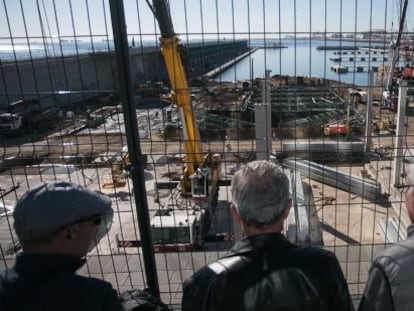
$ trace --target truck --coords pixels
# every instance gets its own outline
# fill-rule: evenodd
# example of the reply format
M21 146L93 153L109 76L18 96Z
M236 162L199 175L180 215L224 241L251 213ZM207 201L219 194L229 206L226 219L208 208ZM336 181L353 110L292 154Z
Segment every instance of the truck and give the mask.
M53 121L56 113L56 110L53 108L42 110L39 100L35 99L22 99L8 104L7 112L0 114L0 133L7 134L14 134L35 129L45 122Z
M12 113L7 113L1 113L0 116L0 133L7 134L15 133L21 129L23 125L23 117L19 115Z
M348 127L346 124L342 123L333 123L335 124L330 124L325 127L324 128L324 135L327 136L334 136L341 135L346 136L348 133Z

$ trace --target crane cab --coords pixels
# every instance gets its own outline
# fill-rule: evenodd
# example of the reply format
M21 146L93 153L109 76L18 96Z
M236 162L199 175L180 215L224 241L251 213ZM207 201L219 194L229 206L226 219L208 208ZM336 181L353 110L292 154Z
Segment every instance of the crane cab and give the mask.
M187 251L196 249L197 247L201 245L200 225L202 214L200 211L189 212L188 210L184 210L172 209L173 210L157 211L152 220L151 227L152 241L154 245L154 251L157 252L180 251Z
M205 168L199 167L194 174L190 176L191 184L191 195L193 200L197 202L204 202L208 200L209 192L210 194L211 182L211 169L206 167Z
M407 65L408 66L403 67L401 71L401 75L403 79L409 79L414 77L414 72L413 68Z

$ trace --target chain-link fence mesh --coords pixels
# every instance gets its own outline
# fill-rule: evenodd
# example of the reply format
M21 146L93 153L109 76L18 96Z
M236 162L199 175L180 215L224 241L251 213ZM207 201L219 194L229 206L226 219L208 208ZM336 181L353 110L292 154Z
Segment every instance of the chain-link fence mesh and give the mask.
M206 201L190 199L178 191L190 151L184 147L185 125L176 105L177 96L171 95L171 84L160 47L158 22L146 1L124 1L124 11L116 11L120 6L110 1L6 1L0 4L0 225L1 266L11 266L20 247L13 230L12 212L14 203L28 189L40 182L55 180L71 181L105 193L111 197L116 214L111 232L88 257L88 263L80 272L110 281L118 291L158 284L162 299L171 305L180 305L183 281L204 265L223 255L242 234L229 213L231 176L240 166L255 159L267 159L281 163L290 179L294 198L294 209L284 228L290 240L305 245L318 245L331 250L338 256L352 294L356 301L362 292L373 255L388 244L404 238L409 220L404 208L404 195L397 186L402 185L405 160L412 157L412 113L409 75L400 68L411 69L412 35L408 18L399 32L401 5L392 1L237 1L168 1L174 28L180 40L180 53L188 82L193 115L200 132L202 151L209 164L219 159L220 175L210 174L207 179L220 185L217 197ZM127 33L122 36L123 23L125 17ZM139 220L144 214L150 226ZM142 234L153 241L142 241ZM156 265L147 264L153 257Z

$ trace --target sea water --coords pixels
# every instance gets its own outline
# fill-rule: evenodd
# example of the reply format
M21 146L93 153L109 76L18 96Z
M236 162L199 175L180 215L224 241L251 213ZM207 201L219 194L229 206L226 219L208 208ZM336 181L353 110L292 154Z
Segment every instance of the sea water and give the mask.
M286 48L277 48L259 49L250 55L231 67L215 78L216 81L224 81L247 80L264 77L266 69L271 70L271 75L283 75L325 78L366 87L368 78L368 69L373 66L378 67L383 64L389 64L384 59L384 55L375 55L377 61L373 61L374 57L370 54L366 56L364 63L356 60L349 62L335 63L329 58L337 55L337 50L318 50L317 46L369 46L369 43L359 42L331 41L303 39L283 39L276 42L286 46ZM80 55L86 53L114 51L113 41L107 40L98 41L66 40L52 42L39 40L38 42L0 42L0 60L16 60L41 57L56 57L74 55ZM340 65L349 66L349 72L340 74L332 72L331 65ZM249 43L253 46L260 46L265 40L250 40ZM145 41L137 43L144 46L156 45L154 41ZM363 66L363 72L356 72L356 66ZM349 50L346 59L352 56Z
M312 77L324 78L357 85L364 86L368 86L368 70L389 63L383 60L387 55L368 53L367 55L364 50L361 55L351 54L353 52L348 50L346 55L337 55L339 50L318 50L317 47L322 46L336 46L341 47L348 46L367 47L371 44L363 42L327 41L323 40L297 39L282 39L280 42L287 48L275 48L259 49L250 55L231 67L215 78L216 81L226 81L247 80L257 78L263 78L265 75L265 70L271 70L271 75L282 75ZM339 74L334 72L330 67L336 65L340 65L349 67L349 72ZM342 58L348 60L352 57L353 61L334 62L329 59L334 56L342 56ZM363 72L356 72L356 67L363 67ZM263 41L257 40L256 45L260 45ZM366 61L359 61L362 55ZM371 46L378 46L378 43L372 43Z

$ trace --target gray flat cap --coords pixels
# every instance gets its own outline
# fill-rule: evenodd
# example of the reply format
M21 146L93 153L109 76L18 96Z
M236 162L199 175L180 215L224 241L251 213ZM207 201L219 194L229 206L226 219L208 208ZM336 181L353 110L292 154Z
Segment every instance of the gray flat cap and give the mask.
M17 201L13 214L14 220L14 228L19 239L25 241L42 237L51 234L68 225L76 222L97 215L112 212L111 201L106 195L93 191L76 184L58 181L39 184L29 190Z

